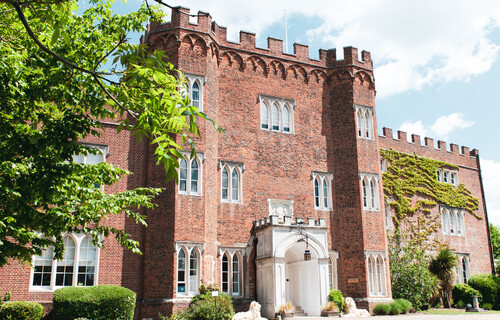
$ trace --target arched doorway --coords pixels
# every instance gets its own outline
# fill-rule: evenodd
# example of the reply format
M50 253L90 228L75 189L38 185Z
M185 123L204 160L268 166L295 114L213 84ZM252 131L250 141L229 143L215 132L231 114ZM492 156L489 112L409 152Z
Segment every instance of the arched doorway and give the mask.
M326 221L322 219L316 221L309 219L305 222L299 221L294 224L288 216L282 221L277 217L271 215L268 219L256 222L257 247L256 251L257 281L257 299L262 306L261 313L268 318L273 318L283 304L290 302L295 306L299 306L310 316L320 316L321 308L328 298L328 259ZM311 252L311 260L305 261L304 254L307 247Z
M317 311L321 309L320 284L320 267L318 261L318 255L315 249L311 249L311 260L307 261L304 260L304 253L306 249L306 242L296 242L285 252L285 300L291 302L295 307L300 307L309 315L319 315Z

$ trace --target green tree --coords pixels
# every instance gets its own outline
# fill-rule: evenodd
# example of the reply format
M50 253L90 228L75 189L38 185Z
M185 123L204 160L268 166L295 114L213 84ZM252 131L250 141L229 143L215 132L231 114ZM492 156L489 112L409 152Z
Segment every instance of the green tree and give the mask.
M432 258L429 265L429 269L432 273L436 275L440 281L440 297L442 298L444 306L451 309L451 297L453 286L454 281L456 276L455 269L458 263L458 257L448 248L446 247L441 249L436 257Z
M490 223L489 225L491 238L491 243L492 243L494 259L500 259L500 233L499 228Z
M392 293L393 299L405 299L411 302L414 308L418 310L432 298L438 290L439 282L436 276L429 271L429 258L426 253L426 250L421 247L410 245L406 236L401 237L389 236L389 255ZM402 237L406 241L401 241Z
M164 166L167 179L175 178L181 148L188 146L193 156L196 151L192 137L199 136L197 117L208 119L181 94L182 80L162 52L149 50L146 46L127 43L127 33L142 30L149 19L161 19L160 10L143 5L139 10L123 15L112 14L110 0L90 0L85 11L77 14L78 2L73 0L33 1L0 0L0 268L11 258L30 263L32 255L40 254L45 247L55 246L56 258L61 258L63 253L62 234L69 232L83 232L91 235L97 244L100 237L113 235L126 248L139 252L138 243L122 230L107 226L104 222L109 214L122 214L138 223L146 225L145 218L138 213L140 207L152 208L151 199L162 190L151 188L140 188L109 195L95 185L112 185L129 172L107 163L84 165L73 162L73 155L99 152L78 142L89 136L100 136L102 121L112 119L119 123L118 132L124 129L156 145L155 155L158 163ZM103 69L109 58L112 62L108 71Z

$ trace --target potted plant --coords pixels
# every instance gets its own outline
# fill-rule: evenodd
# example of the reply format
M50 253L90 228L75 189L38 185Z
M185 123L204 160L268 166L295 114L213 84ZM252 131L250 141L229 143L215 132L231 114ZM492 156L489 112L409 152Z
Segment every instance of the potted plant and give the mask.
M324 317L334 317L334 316L338 317L339 315L339 309L336 303L332 301L328 301L321 312L321 316Z
M294 308L290 301L280 306L279 312L282 319L286 318L290 318L293 317L294 312Z

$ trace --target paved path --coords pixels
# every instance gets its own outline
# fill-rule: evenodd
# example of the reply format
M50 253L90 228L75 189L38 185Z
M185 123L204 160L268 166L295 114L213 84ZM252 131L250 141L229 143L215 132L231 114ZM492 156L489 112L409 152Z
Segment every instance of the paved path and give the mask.
M417 313L415 314L410 314L395 316L374 316L367 318L343 318L346 319L354 319L377 320L476 320L474 319L483 320L500 320L500 313L473 313L450 315L440 315L421 313ZM340 318L311 317L295 317L292 319L303 320L327 320L342 319Z

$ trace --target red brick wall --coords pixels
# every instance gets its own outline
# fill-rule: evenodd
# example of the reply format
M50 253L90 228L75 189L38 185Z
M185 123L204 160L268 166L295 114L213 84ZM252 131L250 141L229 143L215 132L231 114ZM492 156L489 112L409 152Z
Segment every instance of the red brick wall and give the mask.
M360 173L369 173L380 176L380 148L390 148L450 162L460 166L460 179L482 202L476 158L466 156L394 140L386 129L384 138L376 135L376 111L373 119L374 139L361 139L357 137L355 104L375 108L372 60L369 53L363 50L359 61L357 48L344 48L344 60L336 60L336 50L320 50L319 60L309 59L307 46L294 45L294 54L283 53L281 40L268 38L268 49L255 48L255 34L241 32L239 44L226 41L226 29L211 22L211 16L200 17L197 24L190 24L187 16L174 10L170 24L152 23L142 40L156 49L164 49L179 70L207 78L203 88L203 110L226 131L221 135L207 122L199 121L202 138L195 138L198 152L204 154L201 196L178 194L175 182L166 183L163 168L155 165L153 147L139 143L124 130L117 136L115 125L106 125L101 139L90 137L87 142L109 145L108 161L135 173L106 190L112 192L143 186L160 187L165 189L154 201L158 207L146 212L148 225L146 230L119 216L110 217L109 224L123 228L141 242L144 255L139 256L123 250L112 239L107 239L100 258L99 283L123 285L137 292L139 301L136 318L156 317L159 312L166 314L186 306L187 301L176 296L176 254L175 243L179 241L203 243L201 280L220 283L220 248L247 244L247 255L244 262L244 299L256 299L255 258L253 221L269 215L269 199L293 200L294 217L326 218L328 227L328 250L338 250L338 282L345 296L368 298L366 251L386 252L387 245L382 187L379 183L380 210L372 211L362 210ZM458 250L471 252L471 268L473 272L489 272L489 255L485 221L466 215L466 238L448 239ZM259 94L294 100L294 134L289 134L260 129L260 111ZM14 299L50 301L51 294L28 293L30 269L11 264L0 270L3 288L12 290ZM220 160L244 163L242 204L221 202L221 178ZM315 210L311 171L333 173L332 193L333 210ZM390 297L390 281L387 282L387 297ZM479 216L485 216L480 202ZM386 273L389 281L388 260L386 259ZM347 280L357 278L357 282Z
M437 232L436 236L443 242L449 243L451 249L457 252L470 254L470 274L481 273L492 273L491 260L491 251L489 245L486 220L477 157L478 153L475 149L471 151L466 147L459 148L456 144L447 145L444 141L438 141L435 147L433 139L426 138L422 141L418 135L411 135L411 142L407 142L407 136L405 132L397 131L397 139L393 138L393 133L391 129L383 128L383 136L379 136L380 147L386 149L393 149L397 151L412 154L416 153L417 155L428 158L447 162L459 166L458 173L458 177L459 183L463 183L471 193L475 197L479 199L478 209L474 213L481 218L479 219L467 212L464 214L465 236L453 235L444 235L441 229ZM439 215L439 206L435 206L431 211L432 215Z

